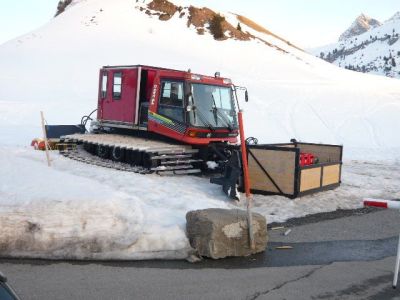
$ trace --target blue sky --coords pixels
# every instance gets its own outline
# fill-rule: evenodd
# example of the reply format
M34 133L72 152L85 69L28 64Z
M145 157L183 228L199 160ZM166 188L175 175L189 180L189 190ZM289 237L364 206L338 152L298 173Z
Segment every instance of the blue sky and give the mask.
M0 44L8 40L33 30L43 25L53 17L56 11L58 0L0 0Z
M270 0L187 0L197 6L208 6L219 10L236 12L245 15L278 34L303 47L317 46L337 41L338 37L352 22L360 13L364 13L381 21L385 20L392 16L395 12L400 11L400 0ZM54 16L58 0L0 0L0 43L1 43L35 29L44 24Z

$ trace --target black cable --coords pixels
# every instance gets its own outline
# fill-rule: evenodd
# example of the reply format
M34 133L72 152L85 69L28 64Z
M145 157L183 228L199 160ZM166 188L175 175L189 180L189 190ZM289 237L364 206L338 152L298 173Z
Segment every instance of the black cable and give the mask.
M81 125L83 125L84 126L86 131L87 131L86 126L86 125L89 120L94 120L91 117L93 113L97 111L97 109L93 110L89 115L84 115L81 119Z

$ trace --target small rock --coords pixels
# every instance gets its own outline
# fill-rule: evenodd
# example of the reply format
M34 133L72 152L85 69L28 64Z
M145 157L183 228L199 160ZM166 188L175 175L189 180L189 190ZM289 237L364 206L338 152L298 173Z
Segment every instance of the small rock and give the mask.
M191 263L196 263L202 261L202 258L196 255L192 254L190 255L186 258L186 262L187 261Z

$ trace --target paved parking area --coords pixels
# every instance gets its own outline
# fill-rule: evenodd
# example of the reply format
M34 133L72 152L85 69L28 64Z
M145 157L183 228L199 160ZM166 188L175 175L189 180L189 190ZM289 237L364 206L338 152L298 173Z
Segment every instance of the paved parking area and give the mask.
M355 215L348 217L293 227L289 236L282 236L283 229L271 231L268 251L263 254L245 258L235 258L215 261L205 260L197 264L191 264L184 261L100 262L61 262L34 260L0 260L0 269L8 275L10 282L24 299L400 299L400 289L394 290L391 286L398 234L400 227L400 217L397 211L385 210L363 215ZM276 250L276 245L289 245L294 248L290 250Z

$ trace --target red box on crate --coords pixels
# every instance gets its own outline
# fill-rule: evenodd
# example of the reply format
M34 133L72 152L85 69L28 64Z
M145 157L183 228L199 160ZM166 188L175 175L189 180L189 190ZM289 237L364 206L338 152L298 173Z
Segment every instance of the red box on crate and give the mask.
M300 166L305 166L310 165L314 163L314 155L310 153L300 153Z

